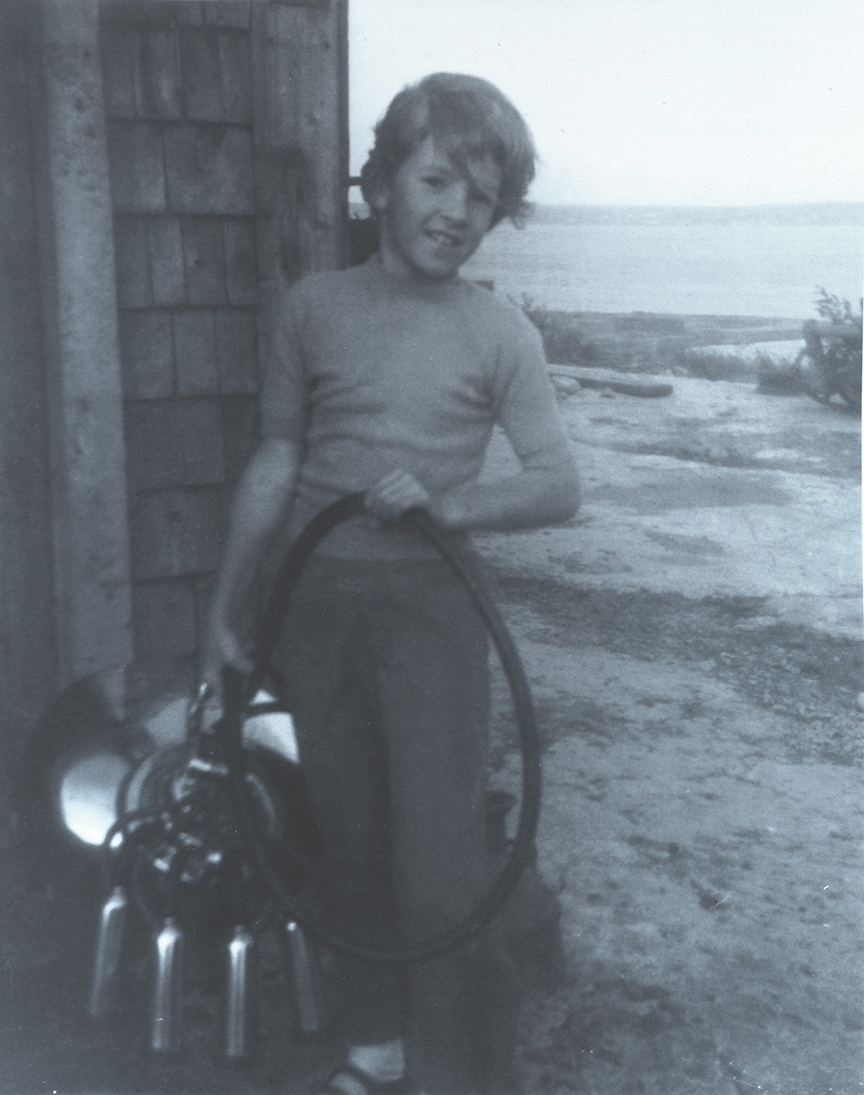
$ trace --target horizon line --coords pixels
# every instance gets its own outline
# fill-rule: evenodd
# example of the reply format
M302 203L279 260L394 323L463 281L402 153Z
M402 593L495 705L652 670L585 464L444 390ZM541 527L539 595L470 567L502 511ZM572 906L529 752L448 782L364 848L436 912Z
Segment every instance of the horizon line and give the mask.
M535 200L530 203L536 207L557 208L645 209L754 209L832 207L857 207L864 208L864 200L810 201L742 203L702 203L661 203L577 202L543 201Z

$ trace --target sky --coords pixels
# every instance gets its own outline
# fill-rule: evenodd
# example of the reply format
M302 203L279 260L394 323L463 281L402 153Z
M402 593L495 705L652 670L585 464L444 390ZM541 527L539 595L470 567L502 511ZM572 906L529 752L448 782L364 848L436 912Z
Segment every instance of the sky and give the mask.
M433 71L462 71L496 82L522 112L534 133L541 161L531 197L540 203L622 205L743 205L864 200L864 2L858 0L374 0L349 0L349 48L352 175L358 173L372 142L372 128L399 89Z

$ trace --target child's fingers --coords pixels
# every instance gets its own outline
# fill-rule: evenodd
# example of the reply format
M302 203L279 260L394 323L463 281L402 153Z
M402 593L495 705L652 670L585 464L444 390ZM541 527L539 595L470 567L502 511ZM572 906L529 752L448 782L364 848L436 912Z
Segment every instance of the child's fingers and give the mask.
M412 477L406 472L400 469L395 469L381 478L372 488L375 491L386 491Z
M397 517L410 508L427 505L430 500L429 494L414 476L404 471L397 470L384 477L367 493L365 501L367 510L375 516L384 519Z
M201 678L210 688L215 695L221 697L221 677L223 667L230 666L242 673L249 674L254 667L252 660L248 657L235 633L227 628L219 628L210 636L204 656L201 671Z
M406 472L397 470L380 480L373 489L373 494L383 501L388 502L398 501L418 493L424 493L422 487L415 477Z

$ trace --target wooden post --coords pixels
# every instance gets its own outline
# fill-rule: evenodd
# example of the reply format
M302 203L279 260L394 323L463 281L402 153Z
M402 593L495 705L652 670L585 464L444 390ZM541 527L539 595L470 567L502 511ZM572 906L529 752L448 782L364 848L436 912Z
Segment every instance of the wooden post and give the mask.
M113 230L99 46L97 0L40 0L44 129L42 164L43 208L44 329L48 354L48 390L51 448L58 683L62 686L85 675L94 675L117 710L123 707L123 669L132 659L130 582L121 381L118 343Z
M55 671L48 445L39 288L38 235L32 183L29 12L28 0L6 0L0 4L0 363L0 623L0 801L7 802L16 749L41 713L55 684Z
M259 232L259 271L265 287L280 276L290 281L306 272L342 267L345 263L348 171L347 118L347 3L343 0L310 4L275 2L253 4L253 49L257 198L261 212Z

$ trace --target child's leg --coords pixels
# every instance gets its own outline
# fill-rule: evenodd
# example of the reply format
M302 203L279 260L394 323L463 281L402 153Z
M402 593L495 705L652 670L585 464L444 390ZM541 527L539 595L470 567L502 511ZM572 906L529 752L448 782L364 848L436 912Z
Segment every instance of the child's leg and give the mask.
M444 564L433 563L390 567L336 567L330 574L314 565L295 598L287 629L291 668L291 699L312 806L322 829L331 888L330 930L363 944L385 948L394 945L391 854L399 893L400 934L417 942L448 928L471 911L486 888L485 788L488 717L487 636L470 598ZM484 932L479 942L411 968L412 1030L409 1068L419 1089L436 1093L472 1091L484 1065L477 1023L480 982L489 983L495 960ZM405 1009L400 966L340 961L348 1040L364 1060L384 1061L381 1047L402 1035ZM381 814L382 782L389 767L392 840ZM381 751L380 726L386 739L386 757Z
M443 564L430 564L407 573L402 590L394 580L375 634L383 721L388 733L395 879L402 932L414 942L431 937L461 921L474 908L488 886L485 838L485 801L489 700L487 631L466 591ZM411 1076L421 1089L439 1093L476 1091L488 1063L483 1058L481 986L496 963L486 932L471 944L411 968L412 1035L409 1047Z
M391 949L396 943L396 914L392 885L385 750L374 716L374 670L368 663L369 644L363 636L364 597L357 581L341 565L324 561L311 563L293 598L280 658L284 662L306 788L322 841L321 894L327 928L332 934L369 948ZM336 955L337 991L343 1004L345 1037L352 1046L380 1046L402 1037L406 1008L404 970L391 964L362 962Z

